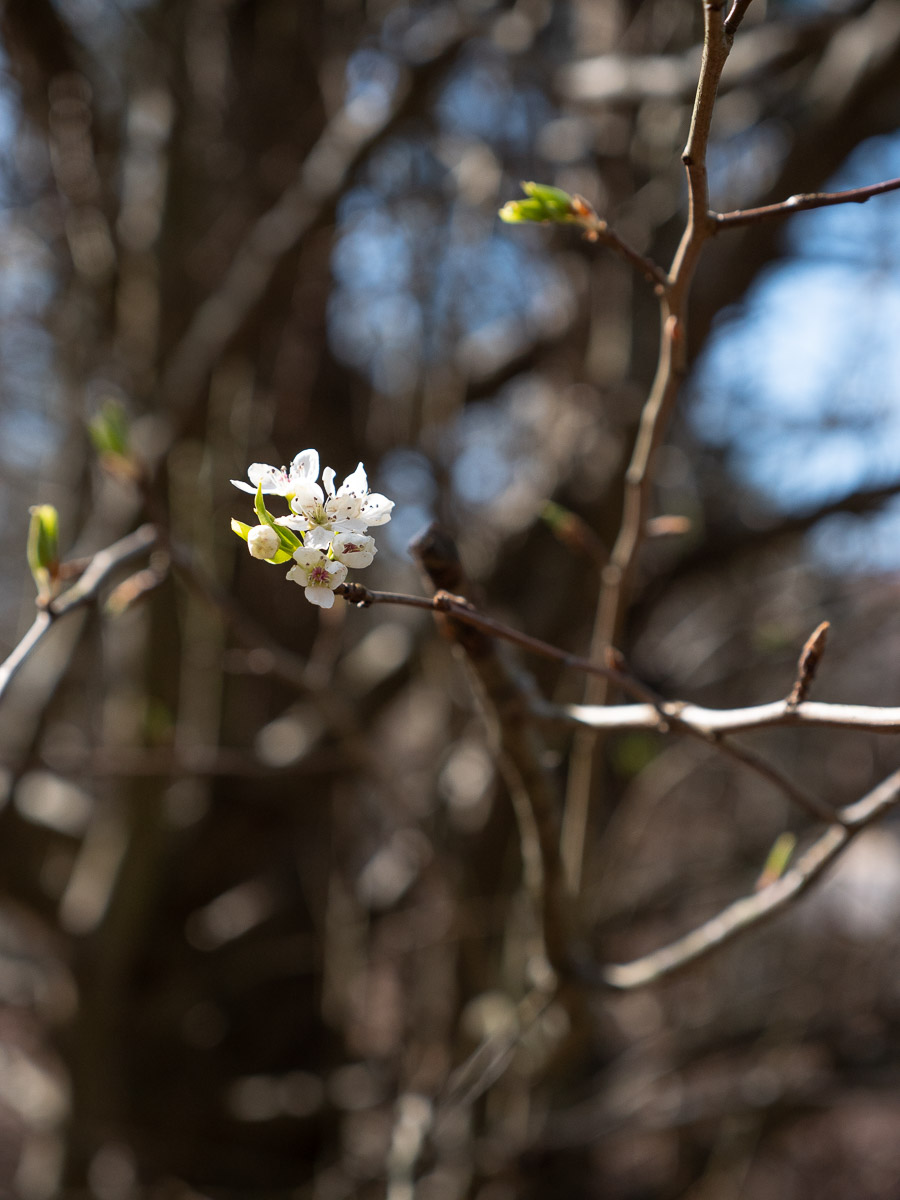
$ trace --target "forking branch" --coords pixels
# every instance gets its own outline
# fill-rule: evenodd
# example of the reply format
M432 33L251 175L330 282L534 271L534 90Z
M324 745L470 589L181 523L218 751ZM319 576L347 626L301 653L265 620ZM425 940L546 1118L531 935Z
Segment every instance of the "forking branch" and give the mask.
M0 666L0 701L4 695L15 674L40 644L57 620L96 601L102 586L115 570L153 549L159 539L155 525L145 524L110 546L94 554L88 561L76 582L39 609L30 628Z
M611 650L620 640L651 513L655 458L671 418L686 369L688 299L692 279L705 244L722 230L792 213L843 203L860 203L900 187L897 179L843 192L798 194L779 204L722 215L710 210L706 158L718 84L736 32L751 0L735 0L726 18L720 0L705 0L703 55L688 139L683 153L689 204L687 224L670 269L663 277L652 262L622 246L585 200L534 184L524 185L530 200L500 211L506 220L540 220L580 224L589 240L604 242L632 263L643 276L659 282L660 342L656 374L640 418L632 454L625 476L622 522L609 559L605 565L589 655L581 663L568 655L566 664L588 670L584 704L555 710L546 705L543 715L570 721L580 729L571 754L560 851L570 894L579 892L598 736L612 729L641 728L687 733L705 740L775 785L816 820L828 821L829 828L792 870L746 901L737 902L699 930L646 960L601 973L604 982L617 986L640 986L695 958L786 905L810 885L859 830L897 802L896 780L892 776L865 800L834 813L818 799L807 795L758 754L727 740L731 734L772 725L826 724L843 729L900 730L900 710L810 703L807 698L824 646L827 624L819 627L804 647L793 688L785 700L743 711L717 712L648 695L642 703L610 706L614 686L635 697L635 684Z
M626 471L620 529L603 574L589 656L594 661L601 659L608 647L619 644L651 512L655 457L669 424L686 368L688 301L692 279L706 242L724 230L798 212L845 203L860 203L900 188L900 178L840 192L795 195L778 204L723 214L710 211L706 157L718 84L737 30L748 9L751 0L736 0L723 20L724 5L715 0L706 0L703 6L704 20L703 56L688 139L682 156L686 172L689 208L687 223L664 287L657 289L660 311L660 345L655 377L641 415L630 462ZM579 891L597 748L595 737L581 736L575 739L570 765L562 835L562 852L571 891ZM610 677L593 676L585 686L585 704L590 707L606 705L611 695Z

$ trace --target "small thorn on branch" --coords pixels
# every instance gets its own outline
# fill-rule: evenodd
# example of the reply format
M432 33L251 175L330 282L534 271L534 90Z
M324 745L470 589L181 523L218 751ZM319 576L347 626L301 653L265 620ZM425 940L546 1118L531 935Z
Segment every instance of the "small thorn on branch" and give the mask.
M794 708L807 699L812 684L824 653L830 623L824 620L812 633L804 645L798 660L796 679L787 700L788 707Z

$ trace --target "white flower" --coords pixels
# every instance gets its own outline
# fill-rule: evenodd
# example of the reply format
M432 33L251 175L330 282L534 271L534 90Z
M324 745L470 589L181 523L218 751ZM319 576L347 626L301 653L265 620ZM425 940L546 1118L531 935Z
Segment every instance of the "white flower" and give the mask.
M369 525L381 525L389 520L394 503L378 493L369 493L366 473L361 462L357 468L336 491L334 486L335 472L329 467L322 472L322 486L316 483L314 474L305 476L290 499L290 505L294 516L280 519L279 523L304 533L304 545L326 550L337 532L362 534Z
M319 471L319 457L317 451L309 449L298 453L293 460L289 470L283 467L277 468L267 464L253 463L248 470L249 484L236 480L231 480L233 485L244 491L255 495L261 482L263 494L273 494L283 496L290 499L310 482L314 483Z
M287 574L288 579L304 587L307 600L323 608L332 608L334 601L333 591L346 579L347 567L342 563L329 560L324 553L317 549L302 547L295 551L293 557L297 565L291 568Z
M373 538L362 534L340 532L335 534L331 544L331 552L336 560L351 568L360 569L370 565L377 551Z
M394 503L381 494L369 492L367 477L361 461L354 472L344 480L342 485L335 495L334 488L334 471L330 468L323 470L323 481L330 496L334 498L331 502L340 507L342 500L344 510L343 519L346 523L340 528L351 528L346 522L353 521L352 532L360 532L369 526L382 525L390 520Z
M247 538L248 549L252 557L265 560L272 558L280 548L280 540L276 531L269 524L260 524L249 531Z

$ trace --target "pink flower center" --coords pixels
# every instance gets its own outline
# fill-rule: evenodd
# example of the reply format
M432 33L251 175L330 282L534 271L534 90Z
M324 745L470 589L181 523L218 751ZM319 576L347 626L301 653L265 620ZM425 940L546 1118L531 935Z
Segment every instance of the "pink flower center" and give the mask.
M330 586L330 574L324 566L316 566L311 569L308 574L308 584L312 586L321 585Z

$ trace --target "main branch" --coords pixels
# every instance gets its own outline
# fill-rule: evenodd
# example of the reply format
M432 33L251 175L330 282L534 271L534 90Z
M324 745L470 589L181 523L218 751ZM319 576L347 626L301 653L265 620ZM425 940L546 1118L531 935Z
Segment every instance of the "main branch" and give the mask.
M682 156L686 172L689 206L687 224L660 297L660 347L655 377L640 419L638 432L625 480L621 527L603 575L589 658L595 661L619 641L651 507L654 459L668 425L686 368L686 328L688 292L704 245L713 230L708 215L708 177L706 159L712 115L720 79L733 39L725 29L722 0L706 0L704 7L704 42L702 63L687 142ZM579 888L596 747L592 739L578 738L573 749L562 834L563 857L571 890L575 893ZM584 697L588 703L604 704L609 696L608 681L588 681Z

